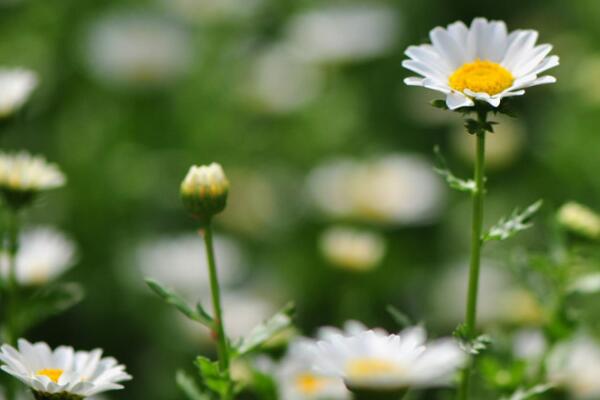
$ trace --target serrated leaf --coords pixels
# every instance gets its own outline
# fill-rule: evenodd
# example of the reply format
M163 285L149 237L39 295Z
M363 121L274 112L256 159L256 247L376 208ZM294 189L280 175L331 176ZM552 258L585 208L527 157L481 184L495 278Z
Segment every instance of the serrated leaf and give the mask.
M189 306L182 297L172 290L164 286L158 281L148 278L145 281L150 288L167 303L175 307L179 311L190 319L198 322L212 329L213 329L214 325L213 319L203 310L200 304L196 305L196 310Z
M77 283L64 283L44 287L34 292L31 296L21 300L19 307L19 313L14 317L18 332L23 332L32 326L37 324L50 317L61 313L79 303L84 298L84 291L81 285Z
M242 356L255 350L278 333L292 325L292 317L295 312L295 307L293 303L290 303L272 317L256 327L245 337L240 342L235 348L235 352L234 356Z
M462 350L469 354L476 355L487 349L492 342L491 338L487 335L480 335L476 337L472 338L469 334L465 323L458 325L453 334Z
M540 200L527 207L525 210L521 211L517 209L507 218L503 218L486 233L482 238L483 242L495 240L505 240L524 230L528 229L533 225L529 222L531 218L541 207L544 201Z
M540 384L526 390L524 389L519 389L509 397L504 397L500 400L527 400L535 397L539 395L547 392L555 386L551 384Z
M221 370L217 361L213 361L207 358L200 356L195 359L195 363L199 370L203 385L211 391L223 398L229 393L231 392L231 386L232 384L228 376L227 372Z
M209 395L207 395L201 392L200 389L192 377L182 370L178 370L176 374L176 381L177 385L183 393L184 393L188 400L211 400Z
M404 313L395 307L391 305L388 305L386 309L387 309L387 312L391 315L394 320L395 323L401 328L405 328L413 325L413 324L410 318Z
M463 192L474 193L476 192L476 185L475 181L471 180L464 180L457 177L448 169L445 159L441 153L439 146L434 146L434 153L438 162L438 166L434 167L434 171L444 178L450 188Z

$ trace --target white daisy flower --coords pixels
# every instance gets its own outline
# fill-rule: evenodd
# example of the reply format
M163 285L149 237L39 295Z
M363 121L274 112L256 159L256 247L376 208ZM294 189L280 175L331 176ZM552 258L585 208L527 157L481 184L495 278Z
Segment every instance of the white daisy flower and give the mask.
M73 242L58 230L50 227L38 227L34 229L26 231L21 235L19 249L16 259L16 273L17 281L24 285L41 285L46 283L57 277L74 264L75 260L75 246ZM4 254L0 259L0 270L4 275L8 274L8 257Z
M342 378L349 389L363 391L389 391L404 390L411 387L428 387L448 384L452 376L465 362L466 356L454 339L443 339L433 342L427 343L425 330L421 327L414 327L397 334L389 334L382 330L367 330L359 325L353 325L344 332L330 330L321 332L322 339L309 349L315 356L314 369L322 374Z
M8 116L12 114L21 108L37 85L38 81L37 75L32 71L19 68L13 69L0 69L0 118Z
M301 338L291 343L285 356L278 365L274 366L270 372L275 376L281 400L345 400L350 398L350 394L344 385L343 381L338 378L322 375L313 371L312 367L314 362L314 359L310 352L306 351L306 346L310 346L313 342L307 339Z
M421 225L430 223L438 217L444 205L446 189L441 179L433 170L431 163L418 155L406 154L389 154L370 160L363 161L348 159L339 159L330 161L318 167L310 173L307 180L308 190L316 206L325 213L336 218L348 218L375 223L395 225Z
M210 284L205 249L202 240L198 235L190 234L184 234L176 236L168 236L144 240L135 250L135 262L142 276L154 278L191 299L199 299L201 295L209 292ZM240 268L245 262L243 253L237 242L225 236L215 235L214 245L220 282L225 288L238 281L242 272ZM141 282L139 274L131 278L137 283Z
M149 13L140 13L131 11L111 13L99 19L91 26L87 39L86 57L91 72L101 80L110 84L121 85L132 87L155 87L170 83L186 73L191 62L192 51L188 36L182 28L169 19Z
M333 265L340 268L357 271L368 271L378 266L385 254L386 246L385 239L379 234L375 232L343 227L328 228L321 236L319 243L321 251L325 258Z
M66 182L66 178L59 168L54 164L48 163L42 156L33 156L26 152L20 152L18 153L0 153L0 188L9 202L13 201L24 200L23 196L27 197L41 191L53 189L63 186Z
M494 107L498 107L502 99L507 97L523 95L526 88L542 84L553 83L557 80L549 75L540 76L544 71L559 65L559 57L555 55L549 56L553 46L546 44L536 45L539 32L532 30L518 30L508 33L504 21L489 21L484 18L475 18L469 28L462 22L455 22L446 28L436 27L430 33L431 44L409 47L405 53L410 59L401 63L404 67L422 76L405 78L405 84L412 86L422 86L445 94L447 107L453 110L462 107L470 107L475 105L474 100L484 101Z
M600 395L600 381L597 376L600 376L600 345L593 339L585 335L580 335L569 341L558 344L547 359L547 366L549 381L567 389L575 399L597 399Z
M392 48L397 37L398 23L393 9L380 5L364 5L329 6L307 11L294 17L290 22L287 31L286 40L298 53L303 59L311 62L327 64L370 59L384 54Z
M126 374L124 365L119 365L115 359L111 357L102 358L102 349L95 349L90 352L82 351L76 351L71 347L61 346L53 350L44 342L30 343L24 339L19 339L17 350L9 345L2 345L0 352L0 359L4 364L1 368L31 388L38 400L52 399L65 400L75 400L98 394L105 391L124 388L119 382L131 379L131 375Z

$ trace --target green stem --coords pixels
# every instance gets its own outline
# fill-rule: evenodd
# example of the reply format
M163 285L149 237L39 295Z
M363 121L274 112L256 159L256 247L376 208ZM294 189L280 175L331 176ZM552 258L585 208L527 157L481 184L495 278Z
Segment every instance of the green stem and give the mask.
M476 134L476 155L474 171L474 177L476 188L473 194L472 223L471 253L469 279L467 299L465 328L467 337L471 338L475 336L476 328L477 301L479 282L481 256L483 215L485 190L485 131ZM463 370L461 383L458 394L458 400L467 400L469 396L469 390L471 374L471 366L468 366ZM479 113L479 119L482 123L486 121L486 114Z
M229 376L229 353L228 344L223 321L221 301L220 290L214 252L212 227L209 221L206 225L203 231L203 235L206 249L211 289L216 335L217 333L219 366L222 372ZM230 392L224 396L224 400L231 399L231 387Z

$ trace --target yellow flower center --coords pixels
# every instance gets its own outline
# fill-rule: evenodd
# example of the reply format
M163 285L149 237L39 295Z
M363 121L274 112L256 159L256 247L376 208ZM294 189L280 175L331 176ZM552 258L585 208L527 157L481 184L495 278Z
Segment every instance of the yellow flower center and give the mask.
M64 371L60 369L40 369L42 370L38 370L36 374L41 376L45 376L52 380L53 382L58 383L59 378L61 377Z
M494 62L482 60L477 60L473 62L464 64L453 73L449 79L449 85L454 89L461 92L468 89L476 93L486 93L490 95L494 95L500 93L510 87L514 83L514 78L508 70L499 64Z
M392 362L385 360L369 358L363 358L350 361L347 366L347 373L350 378L365 377L371 377L379 375L392 373L398 371L398 367Z
M309 373L305 373L297 376L295 383L298 390L302 393L308 395L318 393L326 384L326 379L319 377Z

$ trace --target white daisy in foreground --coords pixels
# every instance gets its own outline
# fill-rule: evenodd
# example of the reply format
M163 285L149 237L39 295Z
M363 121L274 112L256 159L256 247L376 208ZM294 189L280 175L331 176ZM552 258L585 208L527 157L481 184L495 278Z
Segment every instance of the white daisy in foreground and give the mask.
M33 156L26 152L21 152L17 153L0 153L0 190L8 204L12 207L19 207L28 204L38 192L53 189L63 186L66 182L66 178L59 168L54 164L48 163L42 156Z
M344 400L350 398L350 394L344 385L341 379L334 377L326 376L315 372L312 368L314 361L313 357L309 352L305 351L305 347L311 342L306 339L298 339L291 344L285 356L279 364L273 368L272 372L276 379L280 398L284 400Z
M132 378L125 371L125 366L119 365L115 359L111 357L102 358L102 349L96 349L89 352L83 351L76 351L71 347L61 346L53 350L44 342L30 343L26 340L18 339L18 350L8 345L2 345L0 352L0 359L4 364L1 368L31 388L37 400L79 400L105 391L124 388L120 383Z
M580 335L570 341L559 344L552 352L548 358L547 363L549 381L567 389L575 399L597 399L600 395L600 381L598 378L600 375L600 345L592 338L584 335Z
M30 95L37 85L38 81L37 75L33 72L25 69L16 68L14 69L0 69L0 118L8 116L19 110L28 99Z
M355 326L343 332L332 330L321 332L322 339L307 350L314 352L315 359L314 366L315 370L325 375L334 376L343 379L347 387L356 392L396 392L401 393L409 388L429 387L449 384L452 376L465 362L466 357L454 339L444 339L427 343L425 330L421 327L414 327L397 334L389 334L382 330L369 330Z
M321 251L326 259L334 266L348 270L359 271L368 271L377 267L380 263L385 254L386 245L385 240L381 235L375 232L344 227L334 227L327 230L321 235L319 244Z
M532 30L518 30L508 33L504 21L489 21L484 18L475 18L469 28L462 22L455 22L446 28L436 27L430 33L431 44L409 47L405 53L410 59L401 63L404 67L422 76L405 78L405 84L413 86L422 86L445 94L447 107L453 110L462 107L470 107L475 105L474 100L484 101L497 108L502 99L507 97L523 95L526 88L542 84L553 83L557 80L549 75L540 76L544 71L559 65L559 57L555 55L548 56L553 47L548 44L536 45L539 32Z
M73 242L58 230L48 227L39 227L32 230L25 231L21 236L20 241L20 245L16 260L16 276L19 283L25 285L41 285L46 283L57 277L74 264L75 260L75 246ZM8 274L8 259L5 255L0 258L0 270L4 274Z

